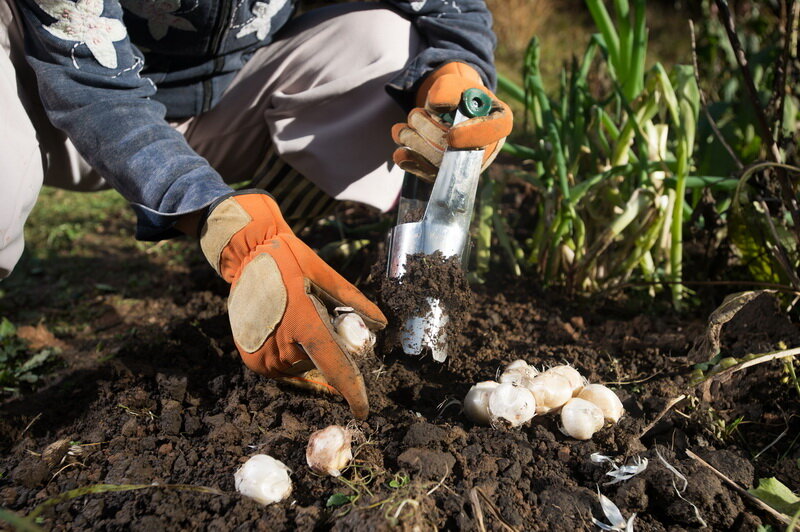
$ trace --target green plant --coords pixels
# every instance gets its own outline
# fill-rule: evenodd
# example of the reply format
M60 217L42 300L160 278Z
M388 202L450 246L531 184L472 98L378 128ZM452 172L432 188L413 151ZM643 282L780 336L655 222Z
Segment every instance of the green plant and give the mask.
M532 39L526 54L522 88L501 77L500 89L525 103L528 142L507 143L506 152L532 160L532 171L512 171L505 178L525 181L535 192L531 208L536 214L528 235L517 238L496 211L505 182L485 182L481 187L478 220L477 275L487 273L493 233L513 272L534 271L548 284L564 284L570 291L591 292L634 279L670 284L674 305L679 306L686 291L682 286L683 228L699 198L688 195L689 190L706 187L731 189L737 181L718 177L692 175L692 162L700 97L692 67L677 65L668 73L659 63L646 71L647 32L644 0L615 0L614 5L615 22L601 0L585 0L600 33L593 35L582 58L563 70L559 92L552 97L546 93L539 68L541 52L538 40ZM590 74L605 72L607 84L590 84Z
M46 372L50 370L56 361L56 349L45 349L32 353L24 340L18 337L16 327L5 317L0 322L0 394L14 394L19 392L21 387L35 385L43 376Z

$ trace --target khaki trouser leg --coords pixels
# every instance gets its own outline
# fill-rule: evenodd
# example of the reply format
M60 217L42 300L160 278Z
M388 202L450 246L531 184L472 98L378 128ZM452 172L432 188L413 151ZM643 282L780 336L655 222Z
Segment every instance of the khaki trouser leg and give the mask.
M35 203L42 183L72 190L90 191L108 188L103 179L83 160L63 133L54 127L46 117L39 97L34 74L23 56L22 23L16 14L14 4L8 0L0 0L0 192L0 279L9 275L22 253L24 246L23 226Z
M25 91L20 85L12 59L12 33L16 31L14 18L7 3L3 0L0 4L0 103L0 187L0 277L7 276L18 260L24 248L23 231L24 222L34 205L43 181L43 167L36 133L20 98ZM17 50L14 50L13 59L18 60Z
M249 181L274 194L294 228L325 212L335 199L359 201L387 211L393 205L401 185L403 171L391 164L391 125L405 118L400 109L383 88L422 46L419 36L407 20L388 10L361 4L346 4L313 11L293 21L277 42L256 52L213 110L178 126L192 146L230 183ZM34 75L22 55L22 28L8 0L0 0L0 107L0 278L9 274L23 250L23 225L35 202L42 183L71 190L92 191L109 187L83 160L66 137L47 120L38 96Z
M215 108L191 121L186 132L190 144L218 170L227 182L253 181L272 193L273 175L280 172L275 155L334 199L358 201L385 210L391 208L399 193L403 172L390 162L394 144L389 133L393 124L405 120L404 113L385 91L385 86L417 53L422 41L409 21L391 11L372 4L344 4L312 11L291 22L279 40L255 53L235 79ZM278 200L285 215L289 202Z

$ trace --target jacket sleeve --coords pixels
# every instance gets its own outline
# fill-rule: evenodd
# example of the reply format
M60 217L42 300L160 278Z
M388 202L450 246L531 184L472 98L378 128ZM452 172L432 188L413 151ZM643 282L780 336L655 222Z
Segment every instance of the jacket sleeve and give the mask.
M41 99L48 116L54 125L65 132L85 159L117 190L132 204L138 219L136 237L143 240L157 240L178 234L172 227L177 216L203 208L231 190L205 160L193 151L182 136L165 121L165 107L151 98L156 92L151 81L140 76L143 59L141 52L131 44L122 20L122 8L117 0L17 0L25 26L27 59L35 71Z
M426 42L427 46L420 54L411 60L404 71L389 83L388 92L404 106L411 107L416 89L427 74L443 64L454 61L464 62L475 68L482 76L487 87L494 90L496 85L496 76L493 53L496 43L496 38L492 30L492 17L483 0L383 0L408 17Z

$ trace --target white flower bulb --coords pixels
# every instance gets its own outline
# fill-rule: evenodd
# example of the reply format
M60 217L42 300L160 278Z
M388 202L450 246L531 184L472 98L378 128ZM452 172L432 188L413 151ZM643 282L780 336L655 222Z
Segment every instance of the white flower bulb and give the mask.
M602 410L605 420L616 424L624 412L624 408L618 396L611 390L605 386L598 384L591 384L583 388L578 397L594 404Z
M335 317L333 321L333 325L336 332L350 353L358 355L365 353L375 345L376 339L375 334L367 328L362 318L357 314L353 312L346 312Z
M539 372L535 367L528 365L526 361L522 360L516 360L509 364L503 371L499 378L499 383L509 383L524 387L528 387L533 378L537 376Z
M490 394L499 384L494 381L483 381L472 386L465 397L463 407L465 413L469 419L476 423L486 425L490 424L491 420L488 404Z
M544 372L531 380L527 387L533 394L535 398L537 407L537 414L546 414L561 407L572 398L572 387L567 379L559 374Z
M519 426L533 418L536 413L536 400L533 393L525 387L517 386L510 383L501 383L494 388L489 395L488 404L489 413L492 419L501 419L507 421L513 427Z
M353 457L351 448L352 432L338 425L333 425L315 432L310 437L306 452L306 459L310 468L317 473L330 475L336 477L341 476L341 470L349 464Z
M573 367L567 364L552 367L543 373L547 374L552 373L566 378L569 382L572 389L572 397L578 396L578 395L583 387L587 385L587 380Z
M579 398L572 398L561 408L561 418L562 432L573 438L581 440L587 440L591 438L593 434L602 428L604 423L604 419L602 410L594 404L586 400Z
M508 364L504 370L504 372L515 371L517 370L531 368L531 366L525 360L521 359L517 359Z
M253 456L234 473L236 490L242 494L255 500L265 506L283 500L291 494L292 488L292 483L289 475L290 471L286 465L268 455L259 454Z

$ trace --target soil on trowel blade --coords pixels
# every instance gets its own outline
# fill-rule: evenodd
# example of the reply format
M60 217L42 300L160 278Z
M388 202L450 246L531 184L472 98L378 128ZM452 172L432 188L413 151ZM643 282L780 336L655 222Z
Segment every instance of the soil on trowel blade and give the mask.
M473 302L472 292L458 257L446 258L438 251L431 255L421 253L407 256L403 277L396 279L389 278L384 275L375 274L379 280L378 291L379 303L389 319L390 326L384 345L399 345L400 339L405 332L404 325L408 319L415 317L425 317L431 310L431 300L438 300L448 318L442 334L438 338L440 344L436 347L450 350L458 334L463 330ZM385 272L385 265L377 264L375 272Z

